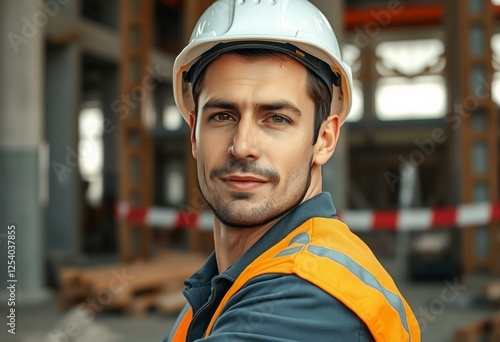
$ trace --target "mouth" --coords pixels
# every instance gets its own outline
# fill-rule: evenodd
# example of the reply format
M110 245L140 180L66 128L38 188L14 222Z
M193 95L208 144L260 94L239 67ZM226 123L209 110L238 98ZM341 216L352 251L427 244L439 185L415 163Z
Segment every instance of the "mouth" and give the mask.
M237 175L233 174L231 175L227 175L220 178L226 186L230 189L234 191L246 191L246 192L255 190L269 182L267 181L269 180L258 177L251 175Z

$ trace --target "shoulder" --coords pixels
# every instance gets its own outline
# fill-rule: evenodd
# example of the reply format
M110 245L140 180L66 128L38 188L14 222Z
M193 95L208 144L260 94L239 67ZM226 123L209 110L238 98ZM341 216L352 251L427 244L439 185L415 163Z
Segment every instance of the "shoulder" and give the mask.
M341 340L346 341L372 341L371 336L366 326L359 317L338 300L311 283L294 275L266 274L254 278L238 291L229 301L214 327L212 334L233 331L240 333L276 337L278 341L310 341L312 337L316 342Z

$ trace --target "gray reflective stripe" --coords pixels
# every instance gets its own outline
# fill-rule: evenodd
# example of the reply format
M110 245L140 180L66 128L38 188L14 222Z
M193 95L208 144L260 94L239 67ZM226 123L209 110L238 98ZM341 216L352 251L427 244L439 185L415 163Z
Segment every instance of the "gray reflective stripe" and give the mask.
M276 257L286 256L294 254L300 252L300 250L304 247L302 246L296 246L298 247L293 247L282 251L275 256Z
M316 246L308 246L307 250L315 255L328 258L335 262L344 266L352 273L358 277L362 282L380 292L386 299L399 315L403 326L409 334L409 331L405 308L400 297L383 287L379 282L372 274L351 258L344 254L324 247Z
M286 249L277 254L275 257L287 256L292 254L297 253L302 249L304 244L305 245L310 242L310 238L308 234L306 233L301 233L297 235L290 241L289 245L296 243L302 244L302 246L298 246Z
M305 245L306 244L310 242L310 238L308 234L306 233L300 233L293 238L289 244L290 245L294 243L300 243Z

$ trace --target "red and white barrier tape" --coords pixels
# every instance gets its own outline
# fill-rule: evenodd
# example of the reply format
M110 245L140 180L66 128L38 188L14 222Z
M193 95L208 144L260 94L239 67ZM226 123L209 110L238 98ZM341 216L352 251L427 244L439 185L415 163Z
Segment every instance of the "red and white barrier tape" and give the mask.
M436 208L426 208L406 209L395 211L344 210L338 213L339 218L344 222L354 231L373 231L382 230L405 231L423 230L447 227L462 227L484 225L500 220L500 203L476 203L460 205L456 207ZM212 212L181 211L170 208L154 207L146 208L132 207L125 203L120 203L117 207L117 213L118 219L135 222L166 229L179 228L190 228L202 230L211 230L213 225Z

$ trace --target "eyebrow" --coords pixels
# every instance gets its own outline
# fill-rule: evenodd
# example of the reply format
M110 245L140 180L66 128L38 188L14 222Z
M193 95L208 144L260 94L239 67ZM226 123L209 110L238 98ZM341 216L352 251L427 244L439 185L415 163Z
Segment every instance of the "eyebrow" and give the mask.
M214 108L230 110L235 110L237 109L237 105L235 103L226 101L225 100L215 99L210 99L210 100L206 102L202 108L203 112L207 110L207 109Z
M258 103L254 106L263 111L283 110L290 111L297 115L302 115L302 112L292 103L288 101L284 100L279 100L275 102L265 103ZM219 99L211 99L202 107L202 111L206 111L207 109L214 108L229 110L237 110L239 106L235 103Z

